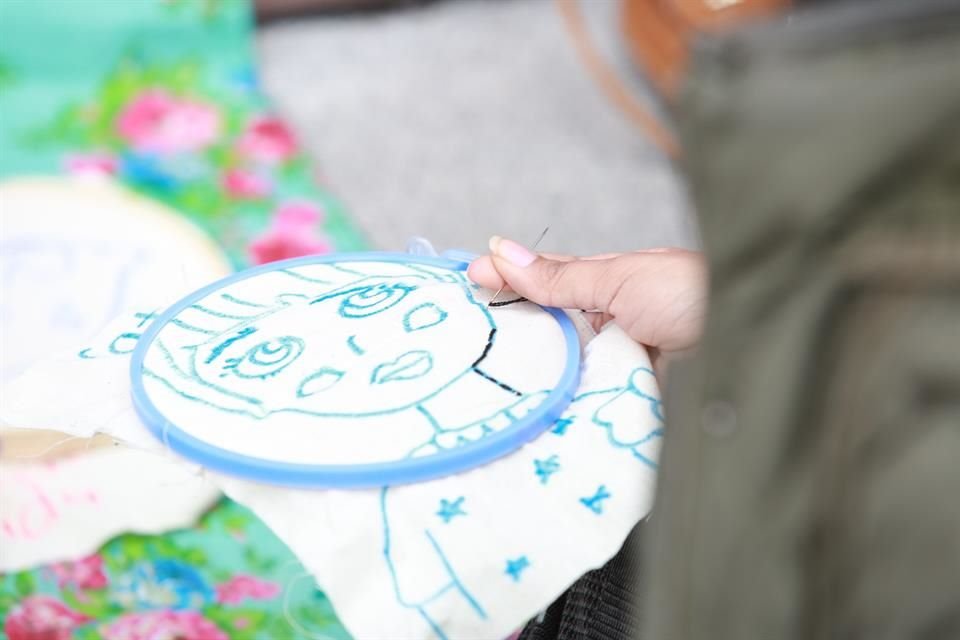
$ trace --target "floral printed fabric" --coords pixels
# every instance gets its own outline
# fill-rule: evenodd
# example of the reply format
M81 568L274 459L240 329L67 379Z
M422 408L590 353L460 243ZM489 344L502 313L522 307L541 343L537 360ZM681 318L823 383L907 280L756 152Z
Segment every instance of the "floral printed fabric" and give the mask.
M348 638L324 595L314 587L299 564L257 518L237 504L225 500L192 529L156 536L124 535L109 542L98 553L78 561L0 576L0 636L13 640L179 640Z
M329 251L363 249L364 241L335 198L324 188L289 127L271 111L257 86L249 48L249 6L242 0L146 0L139 2L45 0L0 2L0 152L0 176L29 172L107 174L185 214L221 242L236 266ZM51 42L39 53L36 42Z
M27 173L76 173L113 176L132 188L176 208L221 242L237 267L308 254L364 248L364 242L337 201L320 182L289 128L271 111L257 88L250 47L250 8L246 0L146 0L135 2L108 0L2 0L0 10L0 178ZM289 551L248 511L225 498L194 528L158 536L125 535L111 541L96 554L82 560L0 576L0 636L15 640L107 639L116 640L348 638L328 602Z

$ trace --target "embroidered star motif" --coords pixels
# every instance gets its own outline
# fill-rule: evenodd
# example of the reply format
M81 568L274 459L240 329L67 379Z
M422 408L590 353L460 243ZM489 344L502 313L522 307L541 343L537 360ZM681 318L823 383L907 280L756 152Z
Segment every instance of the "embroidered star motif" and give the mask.
M442 518L444 523L449 523L451 519L459 515L467 515L462 506L465 500L463 495L452 501L445 499L441 499L439 509L435 514Z
M603 501L611 497L611 495L604 485L600 485L597 490L592 496L580 498L581 503L596 514L603 514Z
M540 479L541 484L546 484L552 474L557 472L560 468L560 463L557 461L558 455L552 455L544 460L536 459L534 460L535 472Z
M565 434L566 431L570 424L572 424L576 416L570 416L572 417L559 419L555 422L555 426L551 429L551 433L561 436Z
M522 572L528 568L529 568L530 564L526 556L521 556L513 560L508 560L507 563L505 573L511 577L514 582L519 582Z

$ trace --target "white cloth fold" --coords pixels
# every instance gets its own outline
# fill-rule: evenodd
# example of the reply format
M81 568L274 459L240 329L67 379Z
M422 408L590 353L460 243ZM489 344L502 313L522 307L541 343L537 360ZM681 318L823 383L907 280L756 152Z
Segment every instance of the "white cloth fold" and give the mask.
M583 573L602 564L617 552L632 527L648 513L652 500L662 423L656 383L645 351L614 325L609 325L585 346L581 383L577 396L554 427L508 456L465 473L416 484L369 490L299 490L265 485L210 472L206 475L232 498L252 509L292 550L326 592L347 629L358 639L501 638L545 607ZM92 343L85 359L77 352L40 364L8 387L0 417L7 424L53 428L84 437L100 432L164 456L171 455L140 423L130 404L127 354L99 354L138 317L130 312Z

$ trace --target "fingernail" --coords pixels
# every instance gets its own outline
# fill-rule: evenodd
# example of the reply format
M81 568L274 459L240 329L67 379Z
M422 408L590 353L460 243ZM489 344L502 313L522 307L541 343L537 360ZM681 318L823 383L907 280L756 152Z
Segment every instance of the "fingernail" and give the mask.
M497 253L497 249L502 239L499 235L495 235L490 237L488 244L489 251L493 254Z
M520 267L527 267L536 259L536 255L529 250L518 243L511 240L494 236L491 240L491 251L515 266ZM492 242L496 239L496 243Z

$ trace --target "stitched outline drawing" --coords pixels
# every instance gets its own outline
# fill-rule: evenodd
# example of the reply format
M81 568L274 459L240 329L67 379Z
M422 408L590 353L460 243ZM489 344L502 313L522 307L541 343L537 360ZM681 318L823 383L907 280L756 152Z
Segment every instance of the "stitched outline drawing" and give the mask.
M144 335L133 355L130 368L135 409L149 429L174 450L210 468L258 480L285 485L357 487L412 482L455 472L502 456L548 428L572 399L579 379L579 343L571 321L560 310L544 309L560 325L568 361L555 389L523 394L484 369L484 360L496 340L497 328L490 311L474 297L475 287L464 278L466 262L403 254L371 253L316 256L279 262L243 272L199 290L164 312ZM284 406L276 406L251 392L256 383L300 373L298 364L309 345L300 344L304 337L268 331L264 327L278 312L303 311L323 304L335 309L340 322L357 321L396 309L401 315L397 326L414 341L447 323L453 311L428 298L420 299L416 293L438 283L462 291L463 302L487 329L472 332L486 337L474 354L451 371L447 356L423 347L410 349L369 369L363 383L385 390L373 398L382 404L389 399L387 391L404 383L438 377L424 396L358 413L320 410L304 402L328 389L340 388L347 379L359 385L359 376L335 364L316 368L297 380L296 393L287 394ZM151 399L144 381L165 386L184 399L257 420L280 412L345 417L389 415L407 409L417 411L434 434L431 442L418 445L415 455L384 462L347 465L321 465L275 462L214 447L167 420ZM464 375L485 380L504 392L508 404L487 417L510 418L505 426L492 426L487 418L464 425L441 425L425 404ZM282 282L272 300L242 295L230 286L261 274ZM375 357L376 350L359 331L344 331L339 347L347 357ZM361 263L385 263L381 273ZM408 297L412 303L409 309L400 303ZM338 277L318 277L324 270ZM179 343L166 338L177 334Z
M391 490L383 487L380 491L381 512L384 542L384 562L393 577L397 603L416 612L440 638L447 638L437 617L430 614L433 607L441 608L441 599L455 598L482 621L489 614L483 603L483 596L472 591L457 572L455 559L445 550L440 535L445 524L456 523L470 515L470 509L464 509L464 495L447 495L447 510L441 502L439 510L448 512L449 518L444 518L437 510L437 502L432 503L433 524L418 532L425 549L445 571L447 576L427 598L419 598L406 593L402 587L403 573L417 568L399 566L396 557L406 556L399 541L393 540L388 503ZM614 415L615 402L644 402L659 424L663 422L659 400L644 391L653 375L648 368L636 368L628 377L624 384L581 394L575 397L563 415L554 421L549 439L566 435L571 429L600 428L607 432L609 445L627 452L644 465L654 466L653 457L638 455L634 448L659 440L662 435L662 427L648 428L641 434L624 433ZM457 428L444 429L428 442L422 444L410 452L409 457L415 458L423 446L444 449L457 449L460 442L449 438L459 438L458 431L469 429L478 430L479 438L487 438L497 434L480 420ZM520 394L513 403L491 418L506 418L513 423L524 417L524 405L536 401L538 393ZM242 308L263 314L270 306L221 292L223 299ZM152 317L151 312L136 315L138 329ZM408 323L412 328L422 323L412 316ZM590 409L580 405L588 399L593 399ZM299 274L290 271L286 276L300 278ZM356 334L351 334L347 340L357 341ZM438 318L443 314L433 313L432 319ZM536 566L521 569L536 571ZM212 349L204 358L213 355ZM578 496L570 496L575 502ZM591 511L590 505L583 503Z
M471 612L483 621L487 616L480 596L469 590L455 569L455 562L444 549L440 538L444 531L443 526L451 521L454 515L469 516L460 508L468 499L461 494L453 501L441 497L440 510L434 514L443 518L443 523L425 528L420 537L416 531L396 539L396 527L391 526L389 504L392 489L383 486L379 497L383 531L383 555L398 604L417 613L441 640L450 640L431 608L441 608L441 599L447 599L442 604L451 607L450 599L459 597L463 616ZM624 385L582 393L574 399L563 416L555 424L563 424L563 430L557 435L564 436L569 429L578 428L576 413L587 400L602 401L591 414L588 427L598 427L607 431L607 443L613 448L627 452L642 466L656 469L656 464L648 448L641 455L637 448L658 444L664 434L661 401L641 390L645 378L654 379L652 371L644 366L632 370ZM612 419L617 403L630 403L640 402L656 426L641 425L626 435L629 441L619 441L611 432L621 421ZM614 496L603 483L592 488L589 495L573 498L584 508L598 517L604 517L606 502ZM545 458L533 458L533 473L539 484L549 490L548 477L561 469L558 455L550 455ZM525 556L508 559L505 572L515 583L521 581L521 573L532 567ZM418 585L430 566L444 577L428 589ZM405 589L407 571L415 587ZM627 415L644 415L628 411ZM416 596L424 591L428 592L426 596Z
M447 496L448 505L432 503L427 527L418 532L405 530L401 538L390 522L391 488L381 486L380 495L384 563L392 576L397 603L416 612L441 639L446 638L438 617L431 612L449 605L464 607L482 620L488 615L480 597L465 584L457 571L455 561L444 548L440 535L444 529L470 517L470 510L462 508L465 503L460 495ZM244 360L232 352L244 342L252 342L243 352L250 366L262 367L257 375L248 375L244 380L273 380L302 355L301 345L295 340L263 339L264 332L260 326L250 322L251 316L265 318L275 311L275 306L257 298L246 298L227 291L219 291L220 299L230 303L230 309L212 309L202 303L203 298L223 287L223 283L179 304L164 314L145 334L131 362L131 373L142 372L144 353L165 323L196 337L196 345L207 343L193 352L204 355L195 361L241 366ZM483 375L482 364L496 338L496 323L490 329L483 349L463 375L476 374L504 391L511 400L490 416L461 425L442 424L420 403L414 407L433 428L435 435L410 450L402 462L418 464L433 456L466 451L476 443L501 438L514 426L542 409L545 399L557 390L528 392ZM589 416L589 425L607 430L610 446L629 451L641 464L652 465L652 459L637 453L636 448L659 438L663 431L659 426L640 437L620 434L620 425L608 415L617 402L645 402L659 422L660 417L659 401L642 391L642 378L649 370L637 369L624 385L577 395L568 390L569 400L578 404L589 398L602 402L596 410L575 412L573 405L545 417L541 411L536 435L553 426L553 437L562 437L571 429L579 427L576 413ZM280 295L275 303L286 309L296 304L335 301L342 315L354 319L368 317L396 307L413 293L406 283L367 280L361 288L356 282L337 284L306 276L293 265L285 264L282 269L273 269L309 286L327 287L327 292L312 297L290 293ZM389 370L369 373L366 383L384 386L407 379L420 379L432 369L432 363L417 349L409 349L399 356ZM423 586L412 593L406 588L405 574L414 568L397 562L407 556L410 544L423 551L415 557L430 558L440 576L427 595L422 594ZM407 333L424 331L441 324L450 316L450 310L419 303L411 308L403 307L401 324ZM216 311L229 330L211 331L207 326L176 317L176 311L189 308L205 317ZM359 331L342 335L345 352L362 357L371 351ZM464 265L458 264L452 284L465 282L461 272ZM277 481L274 471L265 471L268 483ZM407 476L406 482L441 475L435 474L422 477ZM340 370L331 366L327 375L337 377ZM352 273L360 279L374 277L369 273ZM236 377L231 366L221 373ZM578 343L571 326L572 340L578 353ZM494 422L506 422L508 426L490 427ZM176 449L186 441L181 439L171 446ZM316 482L286 482L314 486ZM608 498L600 491L598 501ZM251 374L251 370L241 369L240 373Z

